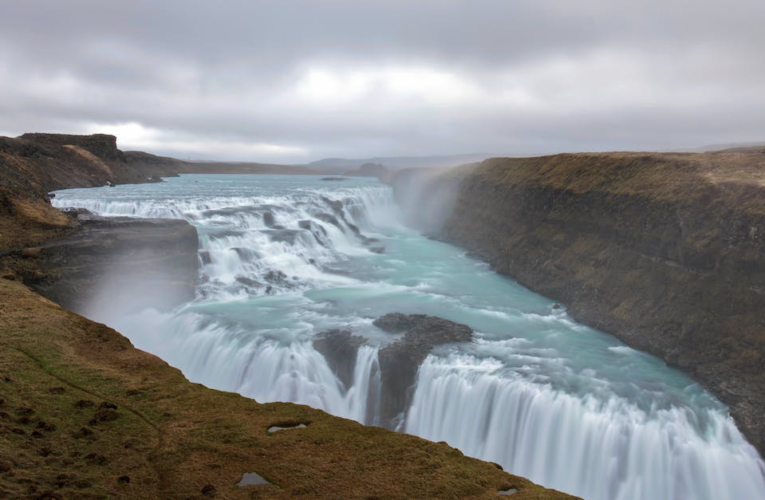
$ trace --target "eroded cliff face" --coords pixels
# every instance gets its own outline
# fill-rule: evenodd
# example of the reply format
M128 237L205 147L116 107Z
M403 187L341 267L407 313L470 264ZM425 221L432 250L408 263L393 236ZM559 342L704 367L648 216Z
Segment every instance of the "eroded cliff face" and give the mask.
M468 249L520 283L540 293L565 303L570 313L580 321L614 334L634 347L653 353L692 375L730 406L739 426L761 453L765 450L765 218L765 151L704 154L649 154L631 153L581 154L522 159L491 159L462 175L449 174L458 190L454 205L439 234L446 239Z

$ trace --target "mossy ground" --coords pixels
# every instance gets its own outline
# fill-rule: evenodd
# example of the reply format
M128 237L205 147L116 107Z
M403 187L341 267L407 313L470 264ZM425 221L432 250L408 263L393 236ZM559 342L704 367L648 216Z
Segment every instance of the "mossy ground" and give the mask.
M276 498L298 496L309 498L498 498L498 490L515 487L515 499L554 499L568 496L536 486L524 479L507 474L491 464L466 457L449 446L337 418L317 410L294 404L261 404L235 394L216 391L188 382L181 373L157 358L134 348L126 338L105 326L77 316L40 297L16 281L0 280L0 497L87 498L118 496L137 498L188 498L216 496L220 498ZM256 472L273 484L242 487L235 486L245 472ZM268 434L269 426L308 422L308 427Z

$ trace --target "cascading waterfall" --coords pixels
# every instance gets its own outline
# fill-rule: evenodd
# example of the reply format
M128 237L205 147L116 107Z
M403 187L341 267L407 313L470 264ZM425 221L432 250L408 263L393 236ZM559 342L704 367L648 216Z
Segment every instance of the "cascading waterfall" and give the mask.
M502 464L510 472L589 499L720 498L765 498L765 466L753 447L746 442L727 413L727 409L689 379L650 356L629 349L614 338L570 321L563 312L552 310L552 303L497 275L455 247L427 239L402 225L390 189L371 179L349 179L332 185L310 176L235 176L189 175L156 184L59 191L53 201L59 207L83 207L99 215L183 218L196 226L200 236L201 279L196 300L172 312L149 310L123 317L95 317L123 331L140 348L154 353L181 369L191 379L221 390L235 391L262 402L285 401L302 403L367 424L375 424L381 377L376 352L391 339L372 325L372 319L389 312L425 313L468 324L478 332L478 340L472 344L448 346L429 356L419 370L412 402L404 418L404 431L437 441L445 440L468 454ZM357 353L352 376L346 387L312 343L316 334L331 329L348 329L368 340Z
M578 397L556 391L549 386L531 383L519 377L511 378L499 374L503 365L493 360L480 361L468 356L431 357L420 368L415 395L408 415L405 431L432 440L444 440L468 454L502 464L506 469L545 485L594 499L670 498L685 499L753 498L761 491L763 469L756 452L743 438L730 419L719 412L707 410L700 415L679 407L646 412L618 396L603 402L592 396Z

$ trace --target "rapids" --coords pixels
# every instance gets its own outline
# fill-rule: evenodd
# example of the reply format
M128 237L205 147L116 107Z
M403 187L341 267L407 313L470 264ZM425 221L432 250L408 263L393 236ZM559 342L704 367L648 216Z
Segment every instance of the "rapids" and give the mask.
M181 369L191 380L263 401L301 402L367 424L375 425L380 380L377 350L391 339L372 325L373 319L389 312L430 314L469 325L477 332L477 341L437 349L420 367L410 407L400 416L398 430L454 445L469 455L500 463L509 471L541 484L590 499L765 499L765 463L737 429L725 406L687 377L653 357L627 347L611 336L576 323L548 300L495 273L454 246L428 239L406 225L389 187L362 177L327 184L317 176L245 176L185 175L162 183L59 191L52 202L59 207L82 207L101 215L182 218L199 229L200 282L196 300L173 311L146 310L139 314L116 316L94 310L87 314L122 331L140 348L156 354ZM332 328L349 328L369 341L357 353L353 383L346 388L311 344L313 335Z

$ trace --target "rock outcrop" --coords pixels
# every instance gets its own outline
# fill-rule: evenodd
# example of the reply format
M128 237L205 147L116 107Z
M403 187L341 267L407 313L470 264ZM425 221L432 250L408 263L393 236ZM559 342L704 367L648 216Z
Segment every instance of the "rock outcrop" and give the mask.
M36 258L43 273L41 278L30 283L37 292L70 310L93 317L103 317L105 313L115 313L141 310L149 307L164 310L170 309L193 299L198 276L198 238L196 229L187 222L179 220L115 218L104 218L83 215L78 231L42 245Z
M436 317L418 314L408 315L397 313L389 313L377 319L372 323L378 328L397 337L378 351L380 390L377 415L379 425L389 428L397 428L412 397L418 369L427 356L438 346L451 343L472 341L474 331L468 326ZM356 356L360 346L366 343L365 338L353 334L348 330L332 330L319 334L314 341L314 347L325 356L329 364L343 383L349 388L354 373Z
M410 315L391 313L376 319L373 324L382 330L392 334L400 334L404 336L379 351L379 358L381 378L380 416L381 422L395 428L412 399L418 368L435 347L445 344L470 341L473 337L473 330L468 326L440 318L420 314Z
M448 174L458 192L438 235L462 246L525 286L564 303L576 319L611 333L635 347L650 352L689 373L729 405L740 428L761 453L765 450L765 271L765 150L700 154L656 154L632 153L580 154L520 159L490 159L467 172ZM420 190L424 198L433 190Z

